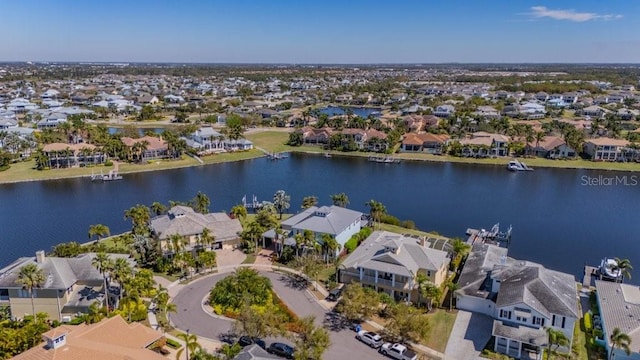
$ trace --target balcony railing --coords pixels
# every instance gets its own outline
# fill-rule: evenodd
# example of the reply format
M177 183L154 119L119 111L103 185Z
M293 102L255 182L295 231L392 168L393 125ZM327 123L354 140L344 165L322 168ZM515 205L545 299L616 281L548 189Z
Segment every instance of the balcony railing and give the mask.
M377 284L378 285L400 289L408 289L410 283L397 280L392 286L392 280L383 278L382 277L378 277L376 282L376 277L371 275L363 275L360 281L364 284L373 285ZM351 277L356 279L360 279L360 274L356 272L342 272L343 276Z

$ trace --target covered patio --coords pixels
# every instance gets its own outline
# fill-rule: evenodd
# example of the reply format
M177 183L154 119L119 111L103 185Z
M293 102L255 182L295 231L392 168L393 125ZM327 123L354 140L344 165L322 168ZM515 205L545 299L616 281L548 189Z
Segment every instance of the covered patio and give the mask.
M500 353L519 359L542 359L542 347L546 346L547 340L546 331L542 328L534 328L525 326L521 326L511 323L504 323L498 320L494 320L492 334L495 338L494 351Z

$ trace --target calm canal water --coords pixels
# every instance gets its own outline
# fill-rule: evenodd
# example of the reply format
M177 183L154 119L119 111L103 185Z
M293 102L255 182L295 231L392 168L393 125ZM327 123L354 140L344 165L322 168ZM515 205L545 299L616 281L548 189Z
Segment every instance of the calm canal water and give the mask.
M380 116L380 108L351 107L338 107L331 106L320 109L320 112L329 115L329 116L342 115L346 114L346 109L351 109L354 115L359 116L363 118L367 118L370 115L376 116Z
M512 173L501 167L438 163L406 162L399 164L379 164L360 159L303 155L294 154L289 158L273 162L264 158L246 161L150 173L126 174L124 180L110 183L91 183L87 178L0 185L0 201L2 212L0 219L0 264L5 264L20 256L32 255L38 249L50 250L57 243L69 241L86 242L89 225L99 223L107 224L114 234L128 230L131 224L123 219L124 210L137 204L150 205L153 201L186 200L193 198L197 191L203 191L211 197L211 211L228 210L246 195L249 200L254 194L261 200L270 200L277 190L283 189L292 196L291 209L297 211L304 196L316 195L322 204L330 204L330 194L344 192L349 196L352 208L366 212L365 202L372 198L385 204L388 212L400 218L413 220L420 229L433 230L445 235L463 237L467 227L489 228L498 221L504 227L513 224L513 238L510 248L510 256L542 263L551 268L579 275L585 263L597 264L603 256L628 258L640 269L640 223L638 219L640 179L636 174L576 170L542 169L526 173ZM640 283L637 270L631 282Z

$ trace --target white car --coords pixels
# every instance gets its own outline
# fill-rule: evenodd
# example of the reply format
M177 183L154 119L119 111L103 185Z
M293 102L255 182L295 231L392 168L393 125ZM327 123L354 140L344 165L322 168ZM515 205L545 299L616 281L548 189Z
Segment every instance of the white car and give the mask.
M359 331L355 338L359 340L373 348L378 348L383 344L383 340L381 336L375 333L362 330L363 331Z

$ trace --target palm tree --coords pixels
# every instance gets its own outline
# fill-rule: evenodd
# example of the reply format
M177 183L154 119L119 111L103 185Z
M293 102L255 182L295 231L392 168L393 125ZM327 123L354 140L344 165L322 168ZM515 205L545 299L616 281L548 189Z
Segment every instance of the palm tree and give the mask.
M566 336L562 331L558 330L548 327L546 330L548 338L547 340L548 344L547 353L547 359L550 359L552 351L551 349L552 345L556 345L556 349L561 346L569 346L569 340Z
M335 257L337 251L340 247L340 245L335 238L335 237L329 234L323 233L321 237L323 245L323 247L325 250L325 255L326 263L328 264L330 259Z
M442 291L439 287L434 284L430 282L426 282L423 286L421 290L423 292L423 296L428 300L427 307L428 311L432 310L434 300L438 304L440 303L440 299L442 295Z
M247 210L244 205L235 205L237 206L233 206L230 211L230 214L234 216L235 218L242 219L246 218L247 214Z
M304 209L307 209L311 207L316 205L318 201L318 198L315 196L308 196L303 198L301 207Z
M628 334L624 333L617 327L613 329L613 330L610 336L611 344L612 342L612 347L609 358L611 360L614 356L614 352L616 348L624 350L627 355L630 355L631 351L630 347L631 343L631 339Z
M210 200L207 195L201 192L198 192L193 200L194 206L194 210L195 210L200 213L205 214L209 212Z
M629 259L625 259L615 258L616 265L614 269L615 272L615 270L619 270L622 275L622 277L620 277L620 282L622 282L623 278L627 278L631 279L631 276L630 271L634 269L633 268Z
M211 234L211 230L210 229L205 227L202 232L200 236L200 240L203 246L209 248L211 248L213 244L215 241L215 237Z
M334 206L346 207L349 203L349 199L348 196L344 193L340 193L338 194L334 194L330 196Z
M373 219L375 223L377 221L379 225L380 223L382 218L386 213L386 208L383 204L372 199L372 200L368 201L365 205L370 208L370 215L372 219Z
M449 281L446 286L447 286L449 293L449 309L451 312L453 305L453 300L455 292L459 287L458 284L454 283L453 281Z
M28 291L31 299L32 311L34 318L37 321L35 309L34 298L34 289L39 288L44 283L45 279L44 271L35 264L31 263L20 268L16 282L17 284L21 285L24 289Z
M112 276L113 280L119 284L120 288L119 299L122 299L123 294L124 290L124 284L133 274L133 270L131 266L127 260L123 258L117 258L113 266Z
M280 219L282 219L283 212L288 209L289 209L290 205L290 195L286 194L287 193L283 190L278 190L274 195L273 199L273 203L280 216Z
M190 334L188 328L185 333L181 333L176 336L185 342L185 346L178 350L176 354L176 360L180 360L182 353L186 348L186 359L188 360L190 358L189 355L190 351L192 353L202 348L198 341L197 336L193 334Z
M96 254L96 255L92 260L92 264L103 276L103 283L105 291L104 305L107 310L107 314L109 311L109 290L108 286L107 279L109 272L113 267L113 263L106 253L102 252Z
M166 206L159 202L155 202L151 204L150 210L157 216L158 216L166 212L167 209Z
M92 225L89 227L88 236L90 241L93 236L97 236L97 241L100 241L103 236L109 236L110 234L110 229L106 225L100 224L94 224L96 225Z
M173 251L175 255L179 254L184 248L184 237L178 234L173 234L169 237L168 241L171 245Z

